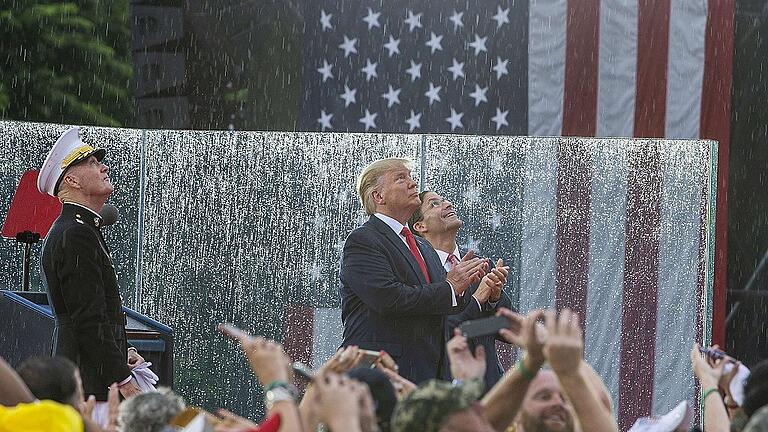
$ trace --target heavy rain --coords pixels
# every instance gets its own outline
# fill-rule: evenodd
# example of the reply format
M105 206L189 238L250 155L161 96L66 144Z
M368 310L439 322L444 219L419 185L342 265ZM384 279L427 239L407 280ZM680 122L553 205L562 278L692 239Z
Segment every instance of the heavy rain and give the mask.
M299 371L269 382L246 347L253 339L226 338L216 326L226 322L281 345L287 359L325 375L339 359L338 347L351 345L392 355L402 376L422 384L417 364L437 349L432 375L462 388L448 343L452 314L437 306L453 298L466 315L482 274L462 294L452 283L420 313L374 302L380 294L403 306L432 291L459 267L430 268L434 244L412 224L421 252L399 230L393 235L412 267L390 269L386 279L376 272L395 259L375 241L353 248L345 239L377 217L361 201L357 184L368 165L381 158L408 158L416 191L434 191L447 200L437 203L463 222L453 235L460 257L472 253L509 266L498 300L478 301L478 319L493 315L503 305L524 316L535 309L574 310L584 359L602 381L595 391L609 407L592 411L575 402L560 375L567 409L584 430L718 430L723 425L743 428L764 391L767 343L768 199L764 170L768 157L768 80L765 76L768 3L757 0L467 0L241 0L73 1L0 0L0 221L0 329L0 383L16 370L26 382L24 361L59 353L79 366L87 396L95 379L107 401L104 365L85 372L93 352L128 351L132 383L150 368L158 377L148 387L170 387L188 406L212 413L223 407L244 418L218 421L234 430L268 430L270 418L282 416L281 431L307 430L307 407L301 409L304 430L273 405L276 398L313 406L329 430L342 430L312 391L331 396L321 383L308 384ZM692 364L692 344L717 347L756 377L744 396L745 377L733 378L739 397L720 374L713 387ZM96 282L98 302L88 291L92 275L112 274L127 316L125 339L115 321L89 333L94 318L72 318L82 353L72 357L60 344L71 317L108 317L110 282ZM533 348L500 335L484 346L500 387L516 372L526 375ZM58 245L59 226L72 202L83 206L73 220L93 219L101 236L86 253ZM553 430L527 422L526 386L509 410L520 415L504 420L487 395L480 426L456 430ZM97 149L104 149L110 189L93 211L91 191L78 176ZM451 422L404 419L409 395L403 397L393 419L358 425L361 430L438 430ZM94 417L85 430L128 430L131 395L123 390L125 418ZM17 409L30 400L0 397L0 425ZM345 271L363 253L373 253L358 282ZM179 408L163 423L202 431L180 420ZM396 200L381 198L376 211L404 222L387 212ZM552 334L541 341L548 356L556 351ZM723 423L712 423L705 413L720 409ZM131 352L153 365L135 369ZM356 326L368 329L387 324L361 339ZM406 282L410 271L428 280ZM71 142L59 138L78 125ZM89 348L86 333L102 341ZM555 356L547 367L559 374Z

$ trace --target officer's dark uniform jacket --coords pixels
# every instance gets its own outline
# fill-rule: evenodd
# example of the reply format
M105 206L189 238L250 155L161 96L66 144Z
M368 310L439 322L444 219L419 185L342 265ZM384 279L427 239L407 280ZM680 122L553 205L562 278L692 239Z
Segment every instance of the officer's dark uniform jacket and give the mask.
M64 203L62 212L53 225L44 244L42 257L43 279L57 322L54 353L70 359L79 366L86 396L92 394L102 401L107 399L109 384L123 382L131 374L127 364L127 344L125 330L125 319L113 264L100 230L101 218L89 209L75 204Z

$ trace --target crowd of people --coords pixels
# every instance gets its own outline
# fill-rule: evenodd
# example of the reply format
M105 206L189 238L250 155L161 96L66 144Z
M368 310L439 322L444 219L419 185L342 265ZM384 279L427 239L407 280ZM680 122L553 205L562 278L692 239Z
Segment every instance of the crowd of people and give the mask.
M577 315L569 310L536 310L525 316L502 307L496 314L506 319L507 327L500 331L500 338L521 348L521 358L486 393L484 380L486 369L485 349L481 346L472 351L467 339L457 330L446 346L451 381L432 379L416 384L401 376L392 357L383 353L371 366L361 366L364 351L354 345L342 348L307 379L303 395L296 389L293 363L279 343L241 332L234 334L252 370L265 389L266 416L260 423L222 409L214 414L187 406L183 398L167 389L141 393L122 400L115 383L110 388L108 422L102 427L93 420L94 397L84 397L80 373L75 364L63 357L38 357L27 359L14 371L5 361L0 363L0 431L113 431L136 432L202 431L233 432L280 431L291 432L324 430L352 432L394 431L475 432L618 431L612 399L601 379L584 359L584 342ZM696 344L691 351L691 363L701 391L704 432L735 431L755 432L768 430L768 361L754 367L744 386L742 404L735 403L731 382L738 363L728 357L716 358L703 354ZM677 424L637 430L678 431L697 430L687 421Z
M0 361L0 431L123 431L127 432L198 431L329 431L604 432L619 431L611 395L600 377L584 359L584 337L578 315L570 310L537 310L524 314L516 312L504 290L510 268L500 259L494 262L459 249L456 239L463 224L451 202L434 191L418 192L409 160L392 158L374 161L361 172L356 185L360 201L370 219L349 234L343 246L340 274L340 296L344 331L338 352L314 372L294 364L278 342L254 336L227 324L219 327L223 333L237 340L264 390L266 416L258 423L225 410L213 413L187 406L183 396L145 384L154 377L138 350L128 343L114 264L101 232L102 220L99 213L113 189L104 160L107 151L82 143L77 127L63 133L52 148L38 176L38 190L62 201L62 212L48 234L41 259L43 278L56 320L55 356L28 359L15 370ZM696 345L691 350L691 366L699 382L704 432L768 430L768 363L758 364L745 381L741 365L714 346L704 350ZM631 431L686 431L694 421L683 415L673 424L640 418ZM496 352L497 339L516 346L521 354L513 368L503 371ZM480 321L485 331L471 332L463 323ZM307 380L298 391L294 368Z

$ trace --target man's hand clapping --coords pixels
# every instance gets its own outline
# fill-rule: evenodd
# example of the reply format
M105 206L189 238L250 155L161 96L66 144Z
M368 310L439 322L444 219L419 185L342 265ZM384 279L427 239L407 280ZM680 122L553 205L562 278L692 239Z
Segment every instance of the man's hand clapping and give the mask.
M478 288L473 295L474 295L481 304L487 301L496 302L500 299L503 287L506 283L509 271L509 267L503 265L503 260L499 259L493 269L482 278Z
M449 282L457 296L462 295L467 288L472 284L480 280L484 275L487 270L487 262L483 259L475 257L473 251L469 251L462 259L459 263L454 266L447 274L446 279Z

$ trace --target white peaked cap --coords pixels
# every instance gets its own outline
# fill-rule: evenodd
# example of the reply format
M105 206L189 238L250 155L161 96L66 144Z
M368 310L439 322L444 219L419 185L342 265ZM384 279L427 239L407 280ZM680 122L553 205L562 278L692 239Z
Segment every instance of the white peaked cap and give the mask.
M55 196L58 191L58 187L65 171L70 167L89 158L93 154L100 162L105 156L107 152L103 149L97 149L82 142L79 135L80 127L72 127L63 133L58 139L48 154L38 175L37 185L39 192Z

